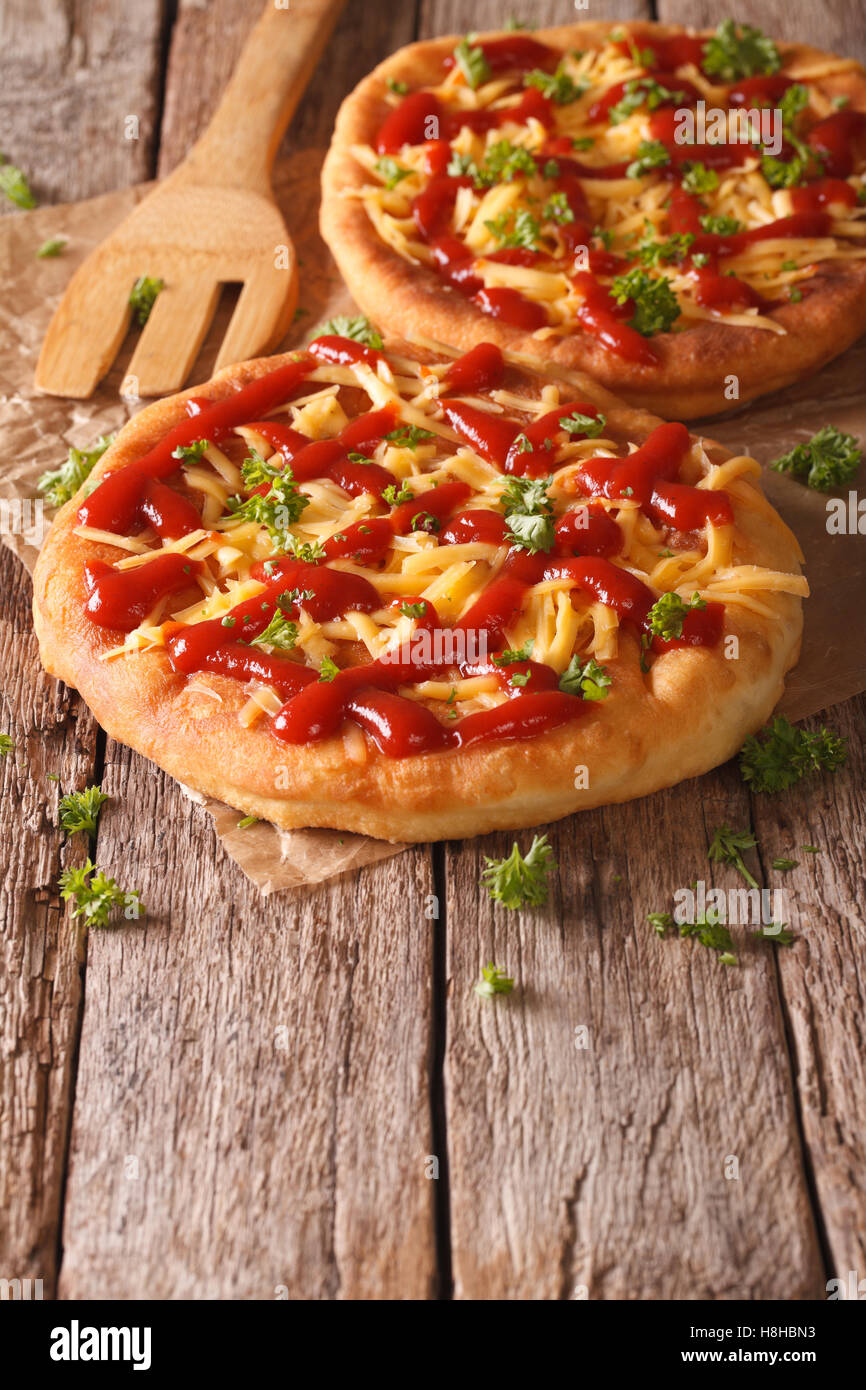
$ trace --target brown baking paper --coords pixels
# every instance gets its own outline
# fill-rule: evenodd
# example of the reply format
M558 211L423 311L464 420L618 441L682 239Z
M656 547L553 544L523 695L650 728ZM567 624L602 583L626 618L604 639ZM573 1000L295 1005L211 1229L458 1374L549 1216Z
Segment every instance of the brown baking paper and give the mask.
M36 480L42 472L59 467L69 446L91 447L100 434L117 431L141 404L118 397L134 342L124 347L112 371L91 399L79 402L37 394L32 385L36 358L51 316L74 269L149 190L144 185L77 204L45 208L0 219L0 537L32 572L40 542L38 515L19 515L11 528L9 505L37 498ZM798 720L866 689L866 629L861 612L864 576L863 543L856 534L830 536L826 528L826 498L765 468L765 490L803 545L812 596L807 604L802 658L789 678L779 710ZM765 463L830 422L866 441L866 405L862 399L866 370L865 341L805 384L707 425L706 433L736 452L748 453ZM185 788L184 792L207 810L227 851L264 894L318 883L400 852L403 846L343 832L324 830L282 831L264 821L239 830L239 812ZM283 347L299 343L320 320L356 310L318 233L319 166L309 151L280 165L276 192L299 256L301 292L296 326ZM207 380L233 305L224 302L190 380ZM63 256L39 261L35 252L47 238L67 237Z

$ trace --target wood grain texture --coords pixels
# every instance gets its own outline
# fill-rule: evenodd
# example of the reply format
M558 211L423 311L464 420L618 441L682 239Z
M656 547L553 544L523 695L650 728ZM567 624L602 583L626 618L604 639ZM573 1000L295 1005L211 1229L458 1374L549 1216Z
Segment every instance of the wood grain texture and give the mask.
M83 863L88 848L82 834L67 838L57 829L57 805L60 792L80 789L92 779L97 728L87 709L41 671L30 616L31 584L12 552L0 547L0 669L5 673L0 703L0 731L12 735L16 748L0 761L0 925L0 1211L0 1278L42 1279L44 1296L51 1296L55 1283L57 1237L69 1124L69 1110L80 1017L81 993L79 934L59 905L55 884L62 868Z
M503 29L510 17L533 28L610 18L620 20L650 17L651 7L647 0L588 0L581 8L572 0L517 0L512 5L505 0L474 0L471 4L464 0L421 0L420 37L454 33Z
M807 723L817 729L823 722L849 737L849 765L834 776L810 780L781 796L753 797L753 826L761 842L765 872L777 856L799 860L799 867L787 875L767 874L785 887L787 915L799 941L779 953L781 992L793 1046L795 1075L804 1132L834 1274L844 1280L849 1270L866 1271L866 1180L863 1161L863 1118L866 1114L866 1074L864 1028L866 920L863 913L866 896L863 856L866 828L862 792L866 771L863 731L866 726L866 697L861 696ZM820 847L818 856L802 852L803 844Z
M811 0L742 0L732 12L738 21L755 25L771 36L781 39L809 43L831 52L866 61L866 29L862 0L821 0L820 5ZM727 13L712 0L657 0L657 16L660 21L696 28L714 28Z
M209 820L161 772L111 743L103 786L118 800L99 840L100 863L126 887L138 887L148 910L146 923L91 934L88 946L87 987L67 1195L61 1294L65 1298L276 1298L427 1298L434 1281L432 1191L423 1166L431 1148L429 1103L431 923L424 915L424 898L431 892L429 856L421 849L400 858L399 867L375 866L296 902L262 898L221 850Z
M75 201L145 180L152 173L159 106L161 42L166 0L97 0L86 4L57 0L36 6L29 0L8 0L0 9L0 51L3 55L3 81L0 87L0 124L3 153L26 171L39 202ZM128 117L137 117L137 136L129 139L133 127L125 125Z
M297 900L263 900L222 852L209 820L186 801L176 785L130 751L109 741L105 783L119 798L118 812L99 837L99 859L122 883L139 888L149 910L148 923L90 937L87 992L66 1209L62 1294L66 1297L197 1297L292 1298L429 1298L435 1287L434 1186L424 1167L432 1148L430 1107L432 919L425 916L426 897L433 892L430 851L415 850ZM207 101L184 105L191 65L208 74L230 65L254 13L223 2L198 15L185 7L172 47L166 113L172 140L166 162L191 144L219 91L207 87ZM344 29L340 73L353 62L365 68L411 35L403 15L393 29L382 15L358 30ZM326 146L333 109L313 104L297 114L312 149Z
M648 911L670 910L673 891L698 878L734 887L734 875L713 877L705 855L712 829L724 820L740 826L747 815L745 794L730 768L643 801L581 815L549 830L560 867L549 909L526 915L491 906L477 886L482 854L507 854L510 838L494 837L447 853L450 1001L446 1076L455 1296L459 1298L624 1299L791 1298L818 1297L824 1278L802 1164L772 947L744 942L737 968L721 966L714 953L689 942L659 940L645 920ZM513 996L486 1003L471 992L482 964L491 958L519 981ZM739 1165L739 1178L725 1176L733 1156ZM525 850L532 833L517 837Z

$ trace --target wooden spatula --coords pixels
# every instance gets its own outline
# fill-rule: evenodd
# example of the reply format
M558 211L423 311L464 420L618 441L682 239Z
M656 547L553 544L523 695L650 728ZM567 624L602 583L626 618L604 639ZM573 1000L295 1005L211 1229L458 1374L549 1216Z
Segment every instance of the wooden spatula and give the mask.
M183 386L211 322L223 283L236 282L243 286L216 362L216 368L267 352L285 335L297 303L297 267L293 246L271 190L270 173L277 147L330 35L345 0L270 0L250 36L223 98L207 130L186 158L81 265L73 276L49 327L36 368L35 385L41 391L77 398L88 398L113 362L131 321L130 294L138 277L147 276L164 281L127 370L137 396L171 394Z

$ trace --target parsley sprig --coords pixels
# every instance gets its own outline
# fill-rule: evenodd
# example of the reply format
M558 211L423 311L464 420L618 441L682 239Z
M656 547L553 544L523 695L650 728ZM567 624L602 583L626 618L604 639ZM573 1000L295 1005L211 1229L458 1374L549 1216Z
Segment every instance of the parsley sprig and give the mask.
M74 792L64 795L59 802L59 818L62 829L69 833L84 831L91 837L95 836L99 817L102 805L109 799L107 795L102 793L98 784L86 788L80 792Z
M757 28L746 24L737 25L733 19L726 19L719 24L715 33L704 46L701 66L707 75L719 77L723 82L730 82L760 74L772 74L778 72L781 66L781 57L775 44Z
M601 412L596 416L591 416L574 410L570 415L560 418L558 422L560 427L571 435L579 434L586 438L597 438L602 432L606 425L606 416Z
M736 868L751 888L758 888L758 883L746 867L742 857L742 852L755 847L758 842L750 830L735 831L725 823L715 830L708 852L708 857L711 862L729 864Z
M469 86L474 90L490 79L491 73L490 67L483 50L480 46L473 45L468 37L461 40L454 50L454 59Z
M827 491L847 485L857 472L862 457L860 445L853 435L843 433L831 425L825 425L806 443L795 446L792 450L776 459L771 465L774 471L787 473L814 490Z
M126 916L140 917L145 910L137 891L128 891L120 888L114 879L108 877L88 859L83 867L66 869L60 874L59 885L64 901L74 900L73 917L83 917L88 926L105 926L112 911L119 907L126 908Z
M508 533L514 544L533 553L541 551L546 552L552 548L555 537L553 513L553 501L547 490L552 481L552 475L542 479L511 476L507 479L506 490L500 498L505 511Z
M157 297L164 288L164 281L158 277L140 276L135 282L129 298L129 303L132 309L135 319L139 326L143 327L147 322Z
M514 844L510 855L500 860L485 856L485 868L482 873L481 882L494 901L511 910L523 907L540 906L547 902L549 890L548 874L557 866L546 835L535 835L529 850L525 857L521 855L518 845Z
M559 106L574 103L587 89L587 83L583 81L577 82L560 66L553 74L549 74L540 69L531 70L524 77L524 86L537 88L546 97Z
M846 763L848 754L846 738L823 726L817 732L796 727L783 717L777 716L757 735L749 735L738 757L742 778L754 791L773 793L788 789L805 777L824 770L834 772Z
M37 201L22 170L7 160L5 156L0 153L0 192L17 206L23 209L31 209L37 207Z
M575 653L559 680L559 689L566 693L576 695L590 701L600 701L607 698L612 680L606 668L596 662L594 658L590 658L584 663Z
M38 480L36 487L45 494L45 498L50 506L58 508L64 505L78 490L89 476L94 466L112 443L114 436L100 436L94 448L86 452L70 446L66 462L59 469L43 473Z
M298 625L289 620L279 611L275 611L266 627L253 642L253 645L270 645L280 650L290 650L296 645L298 630Z
M339 336L348 338L376 350L381 350L383 346L382 337L366 316L360 315L352 317L343 315L335 317L319 325L314 333L313 337L328 336Z
M628 324L644 336L652 336L657 333L667 331L680 316L680 309L677 299L667 279L652 276L642 268L634 267L624 274L616 277L611 284L610 293L619 305L631 299L634 311Z
M482 978L474 986L475 991L481 998L490 999L499 994L507 995L512 993L515 982L513 978L507 976L502 968L495 966L493 962L489 962L487 966L482 967Z
M640 178L658 168L664 167L670 164L670 155L662 142L657 140L641 140L638 146L635 159L629 164L626 170L626 177L633 179Z
M272 477L271 486L267 494L254 493L245 499L236 496L228 499L227 507L234 518L244 522L254 522L267 529L273 551L297 553L293 545L296 539L289 533L289 527L298 521L303 511L309 504L309 498L299 491L290 468L287 464L283 471Z
M687 95L682 91L671 91L651 77L644 77L630 80L626 83L624 94L616 104L609 109L608 117L611 124L616 125L626 120L640 107L645 105L648 112L653 112L666 101L671 101L675 105L683 103Z

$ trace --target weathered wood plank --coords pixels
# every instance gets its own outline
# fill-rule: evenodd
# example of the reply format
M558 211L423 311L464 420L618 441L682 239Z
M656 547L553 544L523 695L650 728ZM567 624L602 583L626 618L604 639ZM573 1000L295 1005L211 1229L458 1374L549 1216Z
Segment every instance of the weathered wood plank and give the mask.
M418 849L293 902L262 899L224 855L206 818L186 801L175 784L129 751L108 742L105 785L120 797L116 815L99 842L100 859L119 880L139 888L150 912L147 924L92 936L68 1189L61 1291L68 1297L273 1297L280 1287L291 1297L429 1298L435 1282L434 1188L424 1169L432 1147L430 1106L432 921L424 915L426 897L433 892L430 852ZM227 0L204 13L184 5L172 46L162 170L182 156L208 116L254 13ZM323 75L292 127L313 151L326 147L336 98L380 57L412 36L413 7L391 17L353 4L323 61ZM203 85L194 94L189 72L202 73Z
M427 0L421 0L421 19L419 37L428 37L439 34L479 32L504 28L510 17L534 28L609 18L619 20L651 17L649 0L585 0L581 8L571 0L517 0L512 6L497 0Z
M9 550L0 546L0 669L5 673L0 705L0 731L15 738L15 750L0 760L0 924L0 1211L0 1269L4 1278L43 1279L43 1294L50 1297L54 1288L59 1217L81 999L79 934L59 907L55 884L62 867L82 863L88 848L79 834L67 846L56 822L59 792L79 789L92 779L96 738L96 722L70 692L49 679L40 670L30 616L31 586L25 571Z
M835 1276L847 1279L848 1270L866 1271L866 1191L863 1120L866 1110L866 1072L863 1023L866 1000L863 844L866 839L861 791L866 775L866 698L859 697L808 723L813 728L825 722L849 738L849 765L834 776L804 783L781 796L753 797L753 821L766 870L777 856L799 860L799 868L785 875L768 873L786 894L785 915L799 938L796 944L778 953L782 996L793 1044L796 1082L805 1138ZM814 845L821 851L817 856L802 852L802 845Z
M210 821L157 770L110 743L104 785L119 801L99 847L100 863L126 887L138 887L148 908L147 922L91 935L66 1209L61 1294L70 1298L275 1298L282 1287L291 1298L428 1298L434 1280L432 1186L425 1177L424 1157L431 1152L429 1100L431 923L424 915L424 898L432 891L429 857L422 849L318 891L300 904L262 899L216 842Z
M121 0L101 0L85 6L66 0L36 7L28 0L9 0L0 10L0 49L3 55L3 82L0 88L0 124L3 153L27 172L32 188L41 202L80 200L146 179L152 172L159 98L161 45L166 0L139 0L132 6ZM137 131L129 121L136 117Z
M758 26L771 36L781 39L811 43L820 48L862 61L866 60L866 25L861 0L824 0L817 6L810 0L743 0L734 11L737 20ZM658 20L667 23L680 24L699 29L715 27L726 14L713 0L657 0Z
M80 935L60 908L55 885L62 866L83 862L87 848L78 836L67 846L55 825L58 794L92 782L96 756L96 724L74 695L40 673L30 618L30 582L15 557L0 547L0 651L2 727L17 739L17 751L0 768L4 783L0 812L0 843L3 847L0 917L3 923L2 1024L3 1037L0 1118L0 1270L5 1277L42 1278L45 1297L54 1290L62 1188L81 1007ZM83 198L146 178L151 168L163 0L148 0L132 8L112 0L85 7L66 2L40 8L15 0L0 11L0 44L4 59L4 79L0 96L3 153L24 168L40 201ZM124 140L123 118L131 113L139 117L139 139Z
M447 1070L448 1129L455 1296L462 1298L603 1298L607 1299L796 1298L820 1296L824 1278L804 1176L771 946L744 944L739 968L721 966L714 954L690 942L658 941L645 920L647 911L670 909L673 890L698 879L733 887L734 877L712 878L706 856L709 834L718 823L745 824L746 800L735 773L729 769L639 802L589 813L550 829L560 870L549 910L529 915L493 909L478 884L482 854L507 854L512 837L499 836L448 854L449 1011ZM492 958L519 981L512 997L483 1003L471 990L483 963Z

